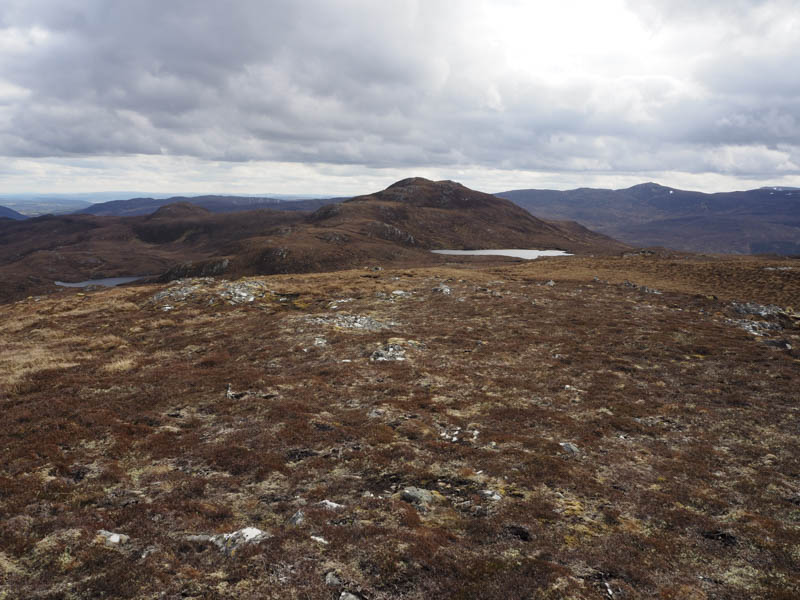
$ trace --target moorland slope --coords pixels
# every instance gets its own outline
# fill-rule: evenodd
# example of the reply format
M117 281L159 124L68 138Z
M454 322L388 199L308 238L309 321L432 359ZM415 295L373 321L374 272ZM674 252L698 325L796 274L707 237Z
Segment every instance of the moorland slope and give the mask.
M0 306L0 448L0 596L4 598L332 598L374 600L438 598L632 599L797 599L800 538L800 441L797 435L800 331L794 306L800 306L800 266L797 261L630 254L624 257L565 257L520 263L507 259L453 259L432 267L244 277L235 282L211 277L96 291L69 290Z

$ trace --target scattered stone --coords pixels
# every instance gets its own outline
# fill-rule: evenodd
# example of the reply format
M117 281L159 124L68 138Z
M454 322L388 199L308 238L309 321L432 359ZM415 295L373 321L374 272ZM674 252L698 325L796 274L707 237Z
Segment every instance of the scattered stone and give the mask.
M288 523L290 525L297 526L302 524L305 520L305 512L301 509L297 511L289 518Z
M345 299L340 299L332 301L328 304L328 308L332 310L334 310L338 309L340 304L348 303L353 301L355 299L351 298L343 298Z
M343 582L334 571L329 571L325 576L325 585L332 587L338 587L344 584Z
M488 490L480 490L480 495L492 501L498 501L502 499L502 496L495 491L487 489Z
M746 303L732 302L731 306L735 312L745 315L754 315L764 317L773 317L785 315L785 312L781 308L775 305L762 305L755 303Z
M199 534L186 536L187 541L195 543L210 543L214 545L222 552L232 557L242 546L249 544L256 544L273 536L269 533L254 527L247 527L230 533L213 535L203 534Z
M207 301L207 305L213 305L220 300L232 305L250 304L259 299L277 300L282 303L289 303L300 296L296 293L279 293L268 289L265 282L253 279L241 280L233 282L227 281L219 282L211 277L202 277L189 279L180 279L168 288L157 293L151 297L150 302L164 304L159 307L163 310L173 310L175 302L182 302L193 298L198 301Z
M579 454L579 450L577 446L570 442L562 442L558 444L563 450L569 454L574 455Z
M242 304L254 302L256 298L262 298L270 292L262 282L251 280L240 281L223 284L218 292L218 296L232 304Z
M401 493L401 499L410 503L417 505L426 506L433 502L434 497L430 491L412 486L404 489Z
M321 347L326 347L328 343L325 337L315 337L314 342L314 346Z
M170 287L155 294L151 297L151 302L156 303L163 300L182 301L186 300L200 290L203 284L213 283L214 279L194 279L192 280L182 279L176 281Z
M425 344L415 340L408 340L404 338L392 337L387 340L387 343L371 354L370 361L402 361L406 360L406 349L409 348L417 350L423 350L426 348Z
M326 316L310 317L309 319L312 323L328 325L344 329L352 329L366 331L378 331L396 325L395 323L384 323L367 316L360 315L340 314L333 316Z
M103 529L96 531L99 537L103 538L105 544L109 546L118 546L126 544L130 539L128 535L108 531Z
M323 545L327 545L330 543L329 542L320 536L316 536L312 535L310 538L315 541Z
M339 600L362 600L361 596L348 592L342 592L340 596L339 595Z
M623 286L637 290L646 293L661 295L662 292L656 289L652 288L642 285L638 285L627 280L623 281Z
M400 344L392 344L390 343L372 353L369 360L375 362L398 361L406 361L405 350Z
M317 504L329 510L338 510L344 508L344 505L324 499Z
M408 292L403 290L395 290L391 292L392 296L396 298L409 297L413 294L412 292Z
M548 287L553 287L556 285L554 280L548 280L544 285Z
M246 395L246 392L234 392L230 383L226 383L226 398L231 399L240 399Z
M431 290L435 293L439 293L445 295L451 295L452 291L452 289L448 286L443 283L442 282Z
M779 323L773 322L762 321L742 319L728 319L726 323L739 327L743 329L752 335L759 336L763 336L770 332L780 331L782 328Z

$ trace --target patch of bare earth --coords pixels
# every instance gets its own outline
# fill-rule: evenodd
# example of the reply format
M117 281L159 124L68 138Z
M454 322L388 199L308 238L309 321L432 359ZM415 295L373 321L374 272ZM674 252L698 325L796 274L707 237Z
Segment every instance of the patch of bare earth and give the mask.
M800 443L797 436L800 332L795 311L800 285L793 263L707 259L685 262L655 257L452 264L448 267L251 278L232 283L211 278L22 301L0 307L0 402L4 423L0 436L0 598L351 598L538 598L787 599L800 597Z

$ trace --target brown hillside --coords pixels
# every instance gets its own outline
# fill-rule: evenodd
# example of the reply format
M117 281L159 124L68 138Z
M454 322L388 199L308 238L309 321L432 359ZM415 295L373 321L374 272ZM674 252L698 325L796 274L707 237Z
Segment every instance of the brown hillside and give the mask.
M560 249L575 253L610 254L627 249L625 245L573 223L550 222L536 218L509 201L469 189L451 181L434 182L417 177L399 182L382 191L320 208L317 212L261 210L221 215L187 203L168 204L147 217L104 217L79 215L0 223L0 273L3 279L0 301L53 290L53 280L76 281L109 277L151 275L163 281L186 276L264 274L328 271L373 264L435 264L445 259L431 254L430 249L522 248L537 249Z

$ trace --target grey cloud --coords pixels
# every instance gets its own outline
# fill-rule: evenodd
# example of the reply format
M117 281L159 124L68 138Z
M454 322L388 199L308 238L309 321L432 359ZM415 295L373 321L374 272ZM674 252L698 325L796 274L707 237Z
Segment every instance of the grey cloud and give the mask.
M699 66L696 73L697 77L712 89L722 93L752 95L762 98L766 97L781 98L797 98L800 94L800 77L797 73L798 67L798 49L796 40L793 47L779 48L778 43L788 41L784 39L771 43L767 39L764 47L745 55L740 52L733 52L721 57L715 57L706 61Z
M392 167L477 165L507 169L628 171L677 169L693 172L704 169L757 175L794 167L800 143L800 81L791 70L800 53L799 42L785 40L779 48L742 56L736 48L696 63L687 82L655 73L600 77L584 72L562 81L507 69L497 48L470 37L463 3L430 1L370 2L234 1L112 2L87 0L11 1L0 7L0 25L25 32L35 27L48 35L0 55L0 79L29 91L27 97L1 100L0 154L15 156L77 156L162 153L228 161L265 160ZM733 3L650 2L637 3L639 15L661 29L674 22L712 18L739 33L756 10L759 30L772 31L786 3L737 1Z

